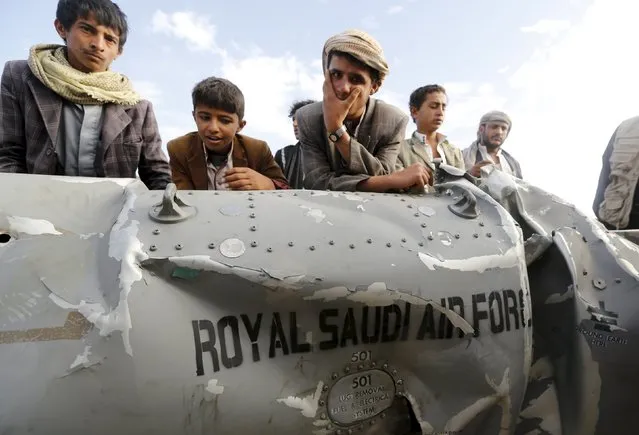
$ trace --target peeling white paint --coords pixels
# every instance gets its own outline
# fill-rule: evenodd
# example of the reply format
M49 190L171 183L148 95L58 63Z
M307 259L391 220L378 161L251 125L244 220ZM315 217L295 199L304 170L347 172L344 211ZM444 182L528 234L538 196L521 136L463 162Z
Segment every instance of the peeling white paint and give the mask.
M611 241L611 237L614 237L623 243L624 239L622 236L608 233L604 226L599 222L594 219L586 218L589 223L594 234L598 239L602 241L619 266L636 279L639 280L639 271L634 266L634 265L620 255L619 250ZM632 247L633 251L639 251L639 248Z
M53 224L46 220L38 219L34 219L26 217L14 216L6 216L9 224L9 231L17 233L32 235L42 235L46 234L55 235L62 235L62 233L56 230Z
M552 383L538 398L531 400L529 405L520 412L520 417L527 419L540 419L539 428L551 435L562 435L560 415L556 391Z
M357 209L362 212L365 212L365 210L364 206L360 204L361 205L357 205Z
M224 390L224 386L218 385L218 380L216 379L212 379L210 380L209 380L206 388L207 389L205 390L214 395L218 395L223 394Z
M304 297L305 300L322 300L325 302L333 301L347 296L352 292L345 287L342 286L338 287L334 287L327 289L318 290L313 293L313 295Z
M313 344L314 344L313 339L313 335L312 331L307 331L305 335L306 343Z
M87 367L88 367L90 363L89 361L89 357L91 354L91 346L87 345L84 349L83 353L76 356L75 360L70 364L69 370L73 370L80 366Z
M79 236L82 240L86 240L91 238L97 236L100 238L102 238L104 237L104 233L97 233L93 232L95 233L81 234Z
M425 265L431 270L436 270L435 267L452 270L463 271L474 271L479 273L483 273L487 270L492 269L504 269L518 267L520 260L517 247L512 247L503 254L496 254L460 259L439 259L428 253L418 252L418 256L421 261Z
M554 370L549 357L542 357L537 360L532 366L530 372L530 380L539 380L549 378L553 376Z
M319 400L322 392L323 382L319 381L316 389L313 394L303 397L289 396L285 398L280 398L276 400L278 402L295 409L299 409L304 416L310 418L314 418L317 412Z
M420 213L428 217L434 216L436 214L435 210L431 207L427 206L419 206L418 209Z
M407 399L411 406L415 417L417 420L423 435L424 434L428 434L433 433L434 427L429 423L423 419L423 413L419 406L418 402L412 394L408 393L404 393L403 396Z
M128 178L97 178L67 177L54 177L55 180L67 183L81 184L85 184L102 183L107 182L116 184L122 187L125 187L132 183L136 181L136 179Z
M320 223L327 217L325 213L320 209L314 209L310 207L302 205L299 207L308 211L304 214L307 216L311 217L316 220L315 221L316 223Z
M544 304L552 304L561 303L570 299L574 298L574 288L571 284L564 293L554 293L548 296Z
M502 417L500 427L499 435L509 435L512 431L511 425L510 400L510 387L509 370L507 367L499 385L498 385L486 374L486 382L493 388L494 393L488 396L481 398L452 417L446 424L444 430L453 432L460 431L466 427L476 416L495 405L499 405L502 409Z

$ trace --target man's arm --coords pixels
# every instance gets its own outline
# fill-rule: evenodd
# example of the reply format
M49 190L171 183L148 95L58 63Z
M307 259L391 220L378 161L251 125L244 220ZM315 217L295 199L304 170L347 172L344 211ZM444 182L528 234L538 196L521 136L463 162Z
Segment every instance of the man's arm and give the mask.
M170 141L167 146L169 157L172 181L176 186L178 190L195 190L194 184L189 176L187 171L183 164L182 159L177 155L174 142Z
M23 173L27 173L26 162L26 147L24 131L24 123L22 110L19 102L15 84L10 72L10 63L6 62L3 70L0 87L0 172Z
M168 160L166 155L162 149L162 143L157 123L151 102L148 103L143 122L142 131L143 146L138 169L140 178L150 190L163 190L171 180L171 173Z
M617 128L612 135L605 151L602 157L602 167L594 200L593 205L593 211L599 220L599 207L604 199L605 190L609 182L610 170L610 158L612 154L618 128Z

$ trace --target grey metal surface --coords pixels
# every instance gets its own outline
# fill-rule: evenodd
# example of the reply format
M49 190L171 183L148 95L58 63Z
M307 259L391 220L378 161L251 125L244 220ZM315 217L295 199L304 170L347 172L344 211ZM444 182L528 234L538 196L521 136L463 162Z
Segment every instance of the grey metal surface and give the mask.
M136 180L105 180L0 174L0 380L0 433L23 434L89 433L218 434L454 433L459 434L580 434L629 433L621 422L634 422L629 394L636 387L634 333L638 248L627 240L611 234L558 199L510 177L488 172L479 187L455 174L442 176L441 192L410 196L309 191L235 192L177 192L178 206L191 214L181 221L156 220L166 194L150 191ZM615 378L623 368L630 381L624 384ZM614 421L615 406L623 416Z

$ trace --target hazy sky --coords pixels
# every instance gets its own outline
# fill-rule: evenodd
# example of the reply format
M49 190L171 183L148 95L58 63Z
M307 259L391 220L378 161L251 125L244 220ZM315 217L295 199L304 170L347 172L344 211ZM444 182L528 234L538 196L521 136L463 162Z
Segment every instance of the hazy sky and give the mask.
M521 163L525 178L589 212L601 165L601 155L616 125L627 117L638 115L639 87L638 25L639 0L511 0L451 1L412 0L394 1L371 0L245 1L225 2L213 0L154 1L120 0L119 4L129 17L131 32L123 56L114 63L112 68L129 76L142 94L153 102L164 142L194 129L189 92L197 81L211 75L223 76L238 84L246 96L246 134L266 140L273 151L295 141L287 114L290 103L297 98L321 98L321 49L327 37L348 28L361 28L379 39L392 69L378 96L406 111L409 93L416 87L431 83L444 84L450 97L447 119L441 130L460 148L466 148L474 138L479 118L487 110L502 109L513 117L513 131L504 145ZM26 0L4 4L0 61L25 58L31 44L60 41L53 28L56 0ZM411 122L406 133L410 134L414 126Z

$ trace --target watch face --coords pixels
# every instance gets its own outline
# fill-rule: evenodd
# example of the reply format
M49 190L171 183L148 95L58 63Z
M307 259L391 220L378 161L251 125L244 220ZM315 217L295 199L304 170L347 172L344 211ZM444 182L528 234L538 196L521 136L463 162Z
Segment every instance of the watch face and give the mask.
M335 133L331 133L330 135L329 133L329 139L333 142L337 142L339 138Z

